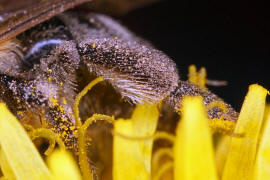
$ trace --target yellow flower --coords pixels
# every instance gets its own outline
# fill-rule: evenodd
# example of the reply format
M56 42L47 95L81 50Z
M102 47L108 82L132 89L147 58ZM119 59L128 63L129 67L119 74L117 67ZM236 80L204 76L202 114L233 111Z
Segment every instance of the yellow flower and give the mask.
M5 179L83 179L92 179L92 176L86 152L86 138L85 134L87 127L97 120L105 120L114 124L113 133L113 151L112 174L114 180L131 179L179 179L184 180L207 179L218 179L227 180L242 179L263 180L270 179L270 111L265 111L265 102L267 90L258 85L251 85L242 107L234 132L229 135L224 135L217 140L217 146L213 147L213 138L209 125L213 126L206 115L206 111L201 97L185 97L183 101L182 116L177 126L175 135L156 131L158 123L159 113L158 105L140 105L136 107L130 119L119 119L115 121L112 117L104 115L96 114L89 118L83 123L79 121L79 112L77 108L81 97L95 84L103 80L100 78L94 81L81 92L76 100L75 113L79 135L79 146L78 150L79 158L79 164L75 162L71 155L64 150L64 146L58 136L45 129L33 130L27 134L24 129L14 116L9 112L4 104L0 102L0 166ZM48 156L46 164L34 146L29 137L44 137L49 139L51 143L47 151ZM166 148L157 146L153 152L153 145L155 140L161 138L167 140L173 145ZM62 150L53 150L56 141ZM201 81L202 88L205 84L205 81ZM166 161L160 161L163 157Z

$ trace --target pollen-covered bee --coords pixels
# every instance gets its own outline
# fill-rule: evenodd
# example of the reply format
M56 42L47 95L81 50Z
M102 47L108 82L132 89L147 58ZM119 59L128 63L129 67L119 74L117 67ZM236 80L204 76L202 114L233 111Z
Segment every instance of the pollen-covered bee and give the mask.
M181 101L184 96L191 95L201 95L204 99L205 106L214 101L221 101L221 99L209 91L201 89L197 86L186 81L180 80L176 64L165 54L146 41L138 37L110 17L100 14L74 11L62 12L88 0L57 0L55 1L40 1L12 13L1 13L0 18L1 23L0 30L0 98L18 118L23 120L29 111L33 113L34 118L42 118L56 132L61 134L67 145L72 146L77 143L74 134L75 126L72 107L77 93L94 77L103 76L107 84L106 90L97 89L94 97L85 101L81 106L82 115L89 115L82 110L91 111L91 106L94 110L102 109L116 115L120 112L125 113L129 109L119 110L117 103L125 103L127 107L133 104L148 103L157 103L163 100L175 110L181 108ZM209 119L222 117L226 120L236 121L238 115L226 102L227 112L217 106L208 110ZM102 100L101 96L106 98L106 103Z

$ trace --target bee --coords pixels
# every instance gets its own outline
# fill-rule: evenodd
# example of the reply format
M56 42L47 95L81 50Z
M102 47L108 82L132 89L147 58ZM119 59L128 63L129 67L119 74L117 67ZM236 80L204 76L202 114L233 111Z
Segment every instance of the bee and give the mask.
M73 105L77 92L88 82L95 77L103 76L107 85L107 90L95 90L96 95L92 99L106 96L107 107L102 100L95 100L91 107L99 106L104 109L109 108L115 113L126 110L119 110L115 102L121 98L127 101L117 103L127 103L127 106L145 103L157 103L163 100L173 109L177 110L181 108L182 97L199 95L203 97L205 106L215 101L224 101L208 90L204 90L195 85L180 79L178 70L174 61L161 51L156 49L152 44L137 36L119 23L106 15L91 12L65 11L89 0L56 0L54 1L38 1L24 8L11 13L3 13L0 17L1 24L0 29L0 101L4 102L17 117L22 120L27 116L27 112L32 112L38 117L42 116L47 124L56 132L61 134L67 145L72 146L77 142L74 134L75 124L73 114ZM228 111L223 111L220 107L215 107L208 110L208 115L210 119L223 117L225 120L236 121L238 114L229 104L224 103ZM90 107L79 107L84 110ZM80 106L87 106L87 99L86 103ZM108 95L113 92L117 95Z

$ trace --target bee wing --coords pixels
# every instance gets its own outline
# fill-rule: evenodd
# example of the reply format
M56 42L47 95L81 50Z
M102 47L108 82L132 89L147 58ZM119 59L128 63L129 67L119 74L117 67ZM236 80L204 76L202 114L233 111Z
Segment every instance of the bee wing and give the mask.
M82 7L80 7L81 9L90 10L94 10L98 12L107 13L105 14L121 15L126 13L134 9L145 6L148 4L155 3L153 2L158 2L158 0L96 0L98 1L93 1L90 3L89 3Z
M8 0L11 2L3 1L0 2L0 43L11 38L28 29L58 14L79 4L86 2L91 0L60 0L40 1L32 0L22 1Z

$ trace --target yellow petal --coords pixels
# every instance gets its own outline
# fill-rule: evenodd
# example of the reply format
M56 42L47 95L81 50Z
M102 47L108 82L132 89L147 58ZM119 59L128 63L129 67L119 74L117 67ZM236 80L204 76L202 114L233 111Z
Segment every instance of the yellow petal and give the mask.
M71 155L71 154L64 150L56 150L48 157L47 161L49 168L53 174L54 180L63 180L61 179L68 180L82 180L79 169L75 161Z
M176 133L176 138L174 148L174 173L175 179L180 180L195 180L200 179L211 180L217 179L217 175L215 167L214 156L212 141L209 125L205 110L203 106L203 102L201 97L186 97L183 102L183 116L177 128Z
M157 105L138 105L135 109L132 115L131 120L133 124L133 131L136 137L137 136L149 136L153 135L156 129L157 123L158 118L159 114L158 110Z
M5 155L2 151L2 149L0 149L0 163L1 169L4 174L3 178L4 176L7 179L16 179L16 178L7 160Z
M260 135L260 139L262 139L262 136L264 131L266 127L267 122L269 117L270 111L270 104L266 104L264 112L264 115L263 122Z
M220 176L222 175L224 167L227 157L229 150L231 139L227 134L226 136L222 137L219 141L216 148L215 157L216 165L218 173Z
M198 77L197 70L195 65L190 65L189 68L188 80L189 82L194 84L198 84Z
M206 86L207 77L205 76L207 76L206 69L203 67L197 72L196 66L194 65L190 65L189 68L189 75L188 73L189 79L187 80L192 83L198 85L201 89L205 90L207 89Z
M140 105L136 107L136 108L130 120L119 119L115 122L114 129L115 134L113 144L113 180L125 180L127 179L132 180L138 179L139 180L146 180L150 179L151 175L151 158L153 141L152 138L146 138L152 136L156 129L159 113L156 105Z
M263 118L265 105L265 100L267 92L264 88L258 85L251 85L242 107L234 133L243 135L243 137L232 137L228 155L223 174L223 180L229 180L250 179L253 175L253 170L254 166L258 140L260 130Z
M258 151L256 163L255 168L255 179L257 180L261 180L270 179L270 113L268 110L268 114L266 117L266 122L262 137Z
M40 155L33 144L25 131L21 125L13 115L9 111L3 103L0 103L0 134L1 156L1 162L0 162L3 172L4 176L9 179L14 179L14 176L18 180L22 179L35 180L37 179L42 180L42 179L46 180L51 177L51 175Z

